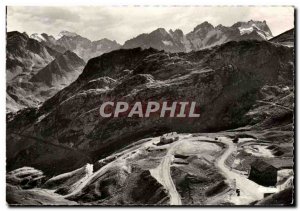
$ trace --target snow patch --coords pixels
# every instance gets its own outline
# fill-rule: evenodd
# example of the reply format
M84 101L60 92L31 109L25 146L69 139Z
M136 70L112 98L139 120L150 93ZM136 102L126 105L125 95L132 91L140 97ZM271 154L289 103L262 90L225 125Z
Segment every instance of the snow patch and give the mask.
M41 34L35 33L31 35L30 38L34 39L40 42L45 41L45 39Z
M173 46L173 43L170 41L162 41L164 45L169 46Z
M241 35L245 34L249 34L254 30L252 26L250 27L245 28L241 27L238 27L239 30Z

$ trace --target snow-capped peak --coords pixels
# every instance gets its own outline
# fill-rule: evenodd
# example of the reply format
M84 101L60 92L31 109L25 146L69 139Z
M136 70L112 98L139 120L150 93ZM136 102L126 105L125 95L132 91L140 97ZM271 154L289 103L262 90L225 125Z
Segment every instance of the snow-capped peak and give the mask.
M245 34L249 34L255 31L264 39L269 39L273 37L271 32L269 28L266 23L266 21L256 21L250 20L252 21L245 22L241 22L237 23L239 24L238 30L239 29L241 35Z
M31 35L30 38L34 39L40 42L45 41L45 39L41 34L35 33Z

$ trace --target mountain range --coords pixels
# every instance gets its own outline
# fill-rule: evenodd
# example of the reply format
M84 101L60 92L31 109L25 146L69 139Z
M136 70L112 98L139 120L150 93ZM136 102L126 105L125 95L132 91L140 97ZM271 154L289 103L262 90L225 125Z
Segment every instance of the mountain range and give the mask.
M130 48L141 47L146 49L150 47L155 48L159 50L165 50L171 52L189 52L193 50L196 51L201 49L210 47L222 44L229 41L235 41L252 39L259 40L267 40L273 37L271 32L266 22L267 21L255 21L251 20L247 22L240 22L236 23L229 27L219 25L215 27L211 24L206 21L196 26L190 33L184 34L182 30L178 29L167 32L164 28L160 28L148 34L141 34L134 38L129 40L124 43L123 48Z
M43 33L39 34L35 33L29 36L25 33L13 32L7 32L7 111L17 111L22 108L27 107L33 107L37 106L53 95L59 90L73 82L80 74L86 62L90 59L118 49L127 49L139 47L143 49L152 48L169 52L187 52L200 50L222 44L231 41L247 40L251 39L258 40L267 40L271 38L272 34L266 22L267 21L255 21L251 20L247 22L238 22L229 27L220 25L215 27L208 22L204 22L198 25L190 32L185 34L179 29L166 31L165 29L159 28L148 34L145 33L126 41L123 45L105 38L96 41L92 41L73 32L65 31L60 32L56 37ZM69 63L75 62L75 66ZM70 53L75 52L76 56Z
M87 61L91 58L95 57L107 52L121 48L125 48L126 49L139 47L146 49L151 47L159 50L163 50L171 52L189 52L192 50L197 50L218 45L230 41L235 41L251 39L260 40L267 40L273 37L272 33L267 25L266 21L255 21L251 20L247 22L238 22L229 27L221 25L215 27L206 21L196 26L191 32L184 34L182 30L178 29L167 32L164 28L159 28L148 34L146 33L141 34L136 37L126 41L123 45L105 38L97 41L92 41L73 32L63 31L59 33L56 40L53 35L48 35L44 33L40 34L32 34L30 37L60 52L67 50L73 51L80 57Z

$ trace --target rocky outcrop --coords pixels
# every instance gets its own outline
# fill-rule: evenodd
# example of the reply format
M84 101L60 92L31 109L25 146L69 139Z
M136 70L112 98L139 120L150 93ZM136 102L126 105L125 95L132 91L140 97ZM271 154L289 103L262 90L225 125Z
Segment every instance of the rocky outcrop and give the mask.
M293 47L294 47L295 32L294 28L293 28L269 40L270 41L275 43L279 43L286 46Z
M146 49L151 47L159 50L163 50L171 52L174 52L185 51L185 47L181 41L183 38L183 33L181 30L177 30L174 32L172 31L171 30L169 34L164 28L158 28L158 29L148 34L143 34L139 35L135 38L129 40L124 43L123 48L127 49L139 47Z
M154 178L150 174L149 170L136 169L131 172L127 172L122 168L112 168L111 170L103 174L95 173L96 174L91 181L89 181L80 193L68 197L68 199L76 202L101 205L160 205L167 204L169 200L168 193L164 189L162 185Z
M271 204L274 205L279 205L283 206L285 205L289 206L293 204L294 203L293 198L294 193L295 195L294 188L291 187L274 194L272 194L261 200L255 203L255 205L262 206L267 206Z
M90 177L93 171L93 166L89 164L88 164L84 166L71 172L66 173L53 177L48 180L43 184L42 188L47 189L55 190L55 192L61 195L65 195L71 193L86 180Z
M70 206L79 205L75 202L71 201L65 199L59 195L51 192L52 191L48 191L39 189L32 189L26 190L22 189L19 187L8 184L7 183L6 190L6 199L7 203L11 206L39 206L43 205L48 206L63 206L70 205Z
M21 167L23 168L16 169L12 171L7 173L6 177L6 181L7 183L12 185L21 187L23 189L30 189L38 187L40 187L44 180L45 180L45 176L42 171L37 170L31 167Z

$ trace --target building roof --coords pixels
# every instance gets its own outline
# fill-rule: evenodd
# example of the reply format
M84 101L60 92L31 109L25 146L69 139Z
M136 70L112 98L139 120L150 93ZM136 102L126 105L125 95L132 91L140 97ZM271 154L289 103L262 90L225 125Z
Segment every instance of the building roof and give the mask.
M251 163L251 168L254 168L260 171L266 171L268 169L272 169L277 170L277 168L270 164L260 159L257 159Z

